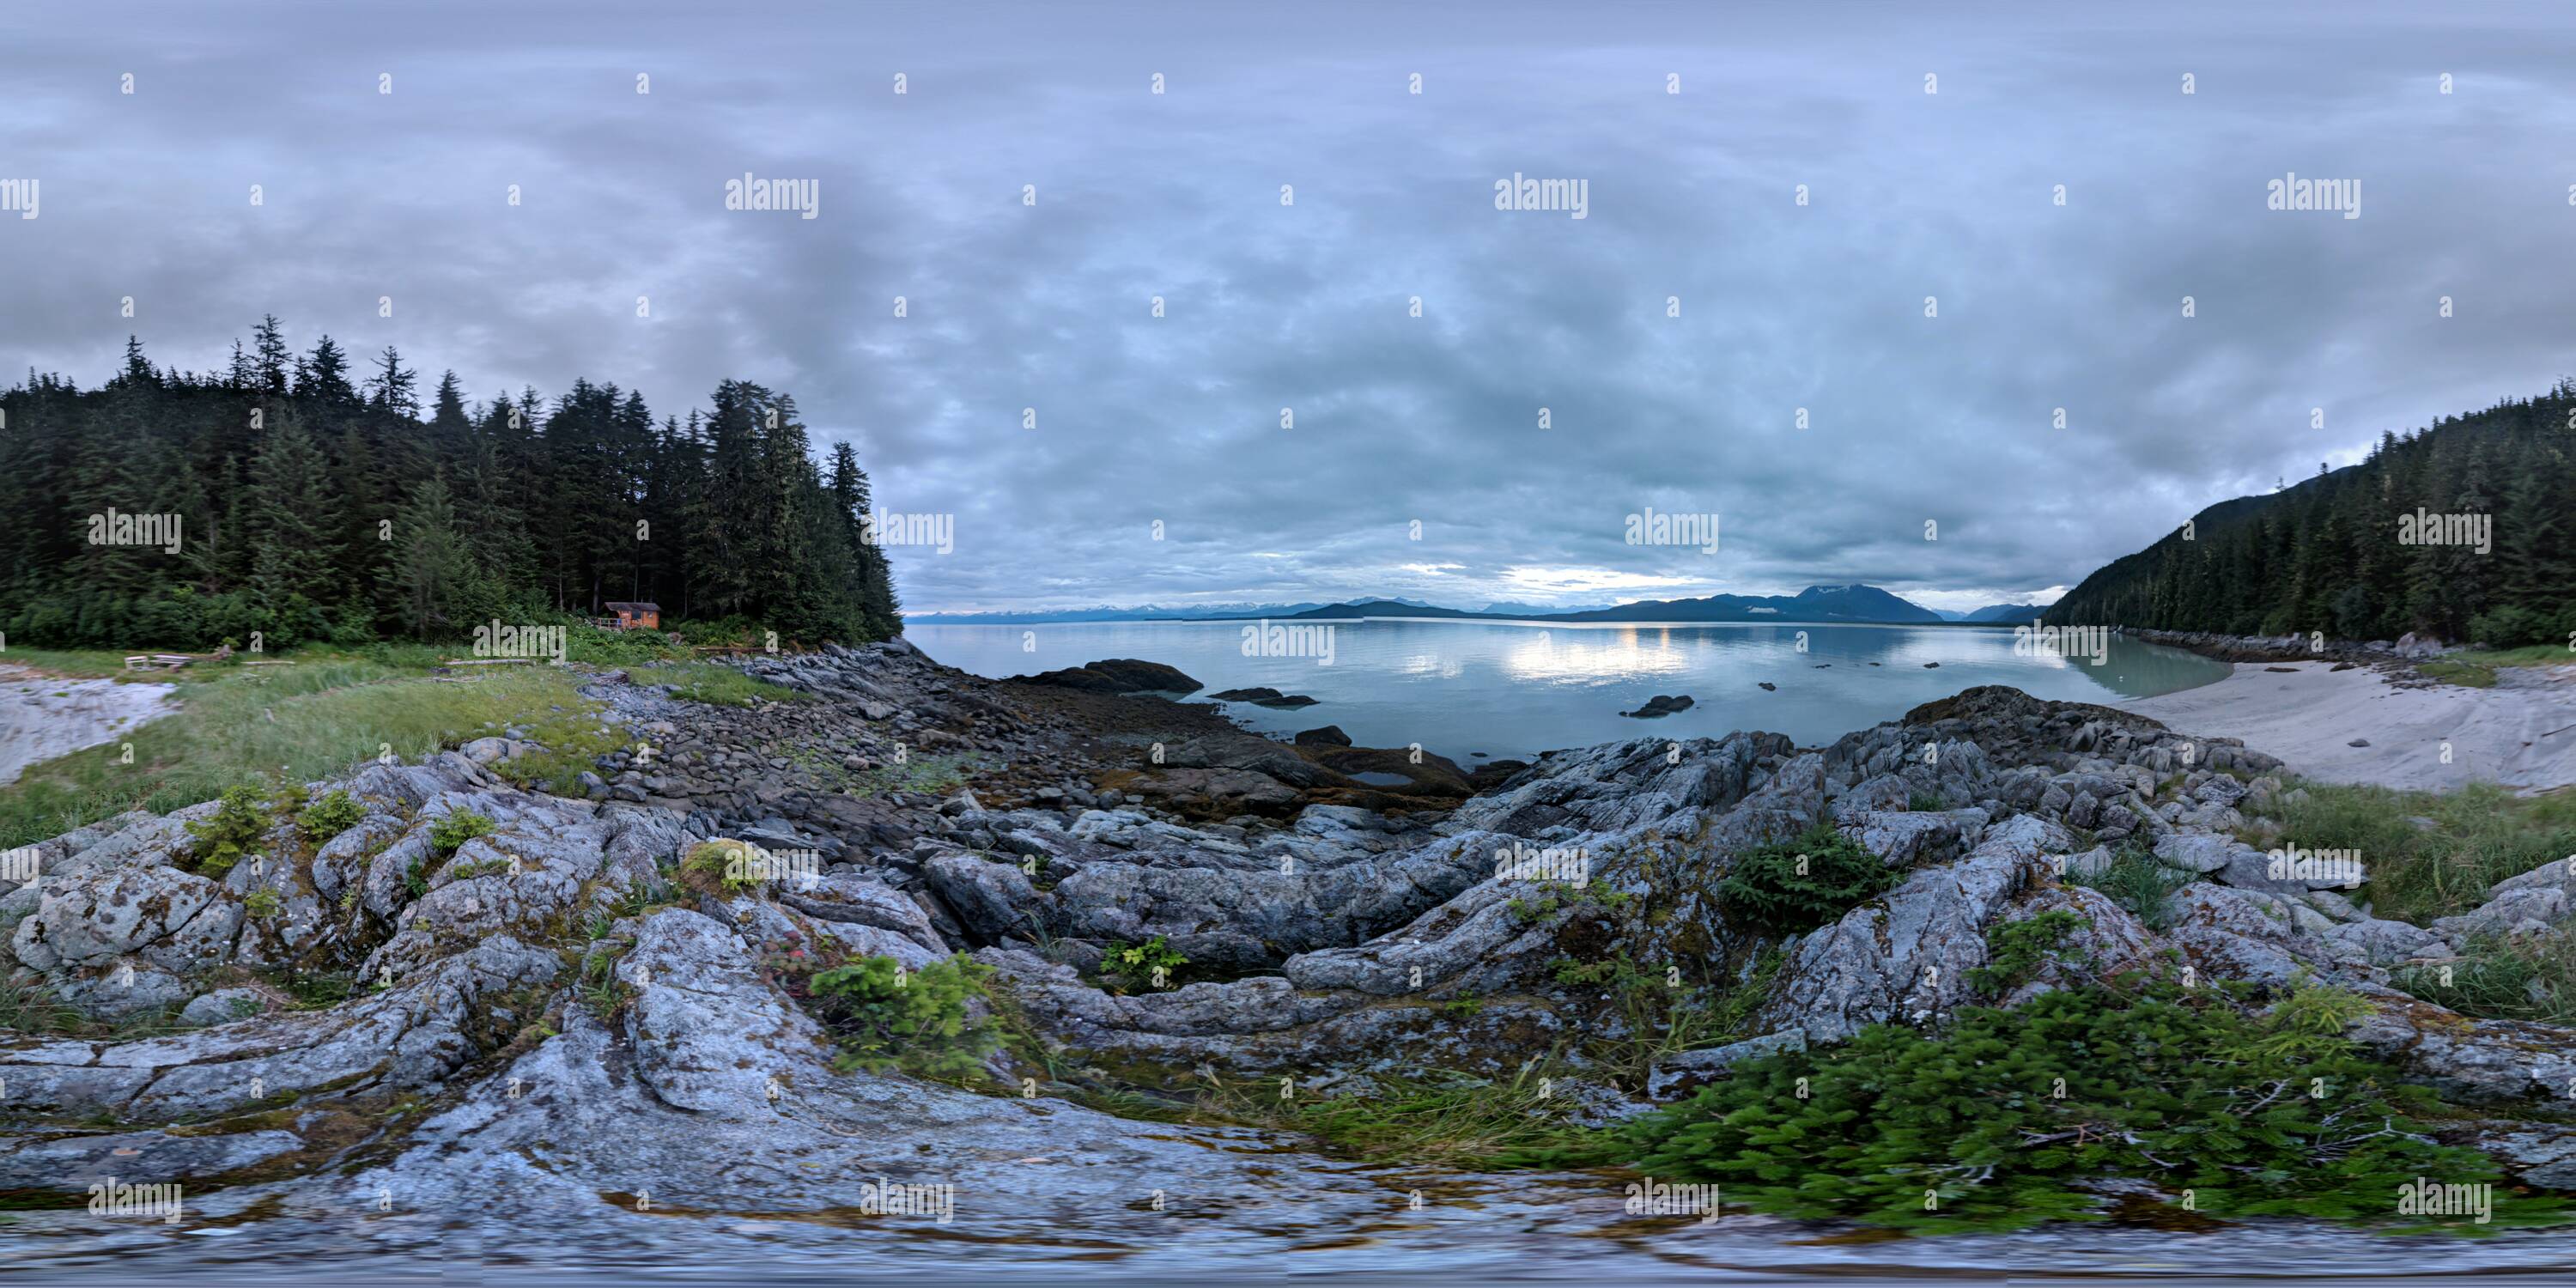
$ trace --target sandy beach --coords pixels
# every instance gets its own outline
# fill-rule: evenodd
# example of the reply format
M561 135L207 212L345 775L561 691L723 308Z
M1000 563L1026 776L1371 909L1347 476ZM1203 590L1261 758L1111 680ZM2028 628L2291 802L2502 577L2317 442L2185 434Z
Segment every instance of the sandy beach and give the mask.
M12 783L27 766L114 739L127 730L165 714L174 686L167 684L48 678L18 667L0 666L0 784Z
M2495 688L2452 687L2400 688L2367 667L2334 672L2329 662L2307 662L2277 671L2259 663L2236 663L2233 674L2214 685L2112 704L2192 733L2240 738L2248 746L2281 758L2300 774L2327 782L2375 784L2404 789L2449 790L2474 781L2493 781L2527 794L2576 782L2576 667L2500 669Z

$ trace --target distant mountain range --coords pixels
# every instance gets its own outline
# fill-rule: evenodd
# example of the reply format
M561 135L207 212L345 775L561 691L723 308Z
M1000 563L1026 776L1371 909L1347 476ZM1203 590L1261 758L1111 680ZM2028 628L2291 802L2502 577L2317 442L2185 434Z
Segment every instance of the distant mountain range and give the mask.
M905 613L906 624L1010 625L1102 621L1198 620L1244 617L1283 617L1325 606L1320 600L1295 603L1264 604L1247 602L1173 607L1150 605L1126 608L1103 606L1094 608L1023 611Z
M1993 605L1965 613L1930 610L1877 587L1853 584L1809 587L1795 596L1716 596L1567 609L1500 600L1478 610L1451 608L1407 598L1371 597L1326 604L1225 604L1188 607L1099 608L1043 612L940 613L907 615L910 623L1004 625L1101 621L1198 620L1347 620L1364 617L1387 618L1525 620L1571 622L1722 622L1981 623L2009 621L2046 611L2033 605Z
M2009 604L1989 606L1965 613L1944 612L1943 616L1949 620L1963 622L2005 622L2037 618L2047 610L2044 606L2025 604Z

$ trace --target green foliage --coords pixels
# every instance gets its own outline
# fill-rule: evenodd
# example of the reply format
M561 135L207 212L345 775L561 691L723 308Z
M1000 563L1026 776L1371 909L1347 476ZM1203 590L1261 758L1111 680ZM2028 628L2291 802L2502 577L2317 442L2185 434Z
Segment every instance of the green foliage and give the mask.
M299 812L296 818L298 829L308 841L317 844L327 842L364 818L365 809L343 789L335 789Z
M491 833L496 825L491 818L469 810L452 810L433 823L429 838L433 852L443 859L452 855L466 842Z
M2150 929L2162 929L2170 920L2169 896L2193 879L2192 874L2166 867L2147 849L2137 844L2125 844L2114 850L2110 861L2101 871L2075 876L2074 882L2100 891Z
M177 710L123 734L135 747L132 765L87 749L30 766L15 783L0 786L0 847L30 843L136 808L164 813L217 798L232 786L263 783L272 776L295 782L338 776L390 749L395 756L417 758L433 754L460 732L558 707L596 709L576 694L577 674L550 667L492 668L469 683L433 682L429 669L437 659L430 651L377 644L355 654L318 647L299 650L285 666L201 662L167 678L179 686Z
M1949 808L1948 804L1940 795L1919 790L1910 792L1907 809L1911 812L1942 812Z
M2084 1184L2117 1178L2148 1179L2169 1196L2192 1190L2194 1211L2224 1220L2269 1215L2366 1221L2391 1219L2398 1187L2417 1178L2506 1186L2484 1154L2434 1143L2407 1114L2439 1104L2337 1035L2358 999L2302 989L2261 1017L2242 1016L2225 997L2156 983L2134 992L2102 985L2053 991L2017 1009L1963 1008L1943 1032L1874 1025L1840 1048L1775 1053L1743 1061L1691 1100L1631 1122L1587 1162L1613 1159L1661 1180L1719 1182L1730 1201L1791 1218L1847 1218L1914 1231L2009 1230L2052 1219L2098 1220L2103 1207ZM2498 1195L2498 1224L2553 1218L2556 1202Z
M273 888L262 888L253 891L245 897L245 908L249 915L258 919L265 919L276 916L282 908L282 896Z
M224 791L215 815L185 824L192 841L196 873L220 878L241 859L257 852L269 825L267 798L257 785L242 782Z
M755 890L761 882L749 874L751 869L742 865L752 858L752 848L748 843L728 838L715 838L692 847L682 859L679 876L682 883L707 894L730 897Z
M123 370L92 388L48 373L0 393L1 569L9 570L0 633L31 646L204 649L261 635L270 651L320 643L357 648L387 635L455 641L477 622L547 623L558 608L587 617L615 598L658 601L670 620L695 613L755 622L787 646L889 638L902 624L884 553L865 538L871 487L847 443L821 456L790 395L738 380L722 381L701 409L655 419L638 393L581 379L549 400L531 390L472 407L451 375L424 408L415 374L390 347L360 371L328 336L296 356L273 318L261 321L257 354L204 375L154 367L135 345ZM85 516L137 496L189 517L186 544L176 552L73 542Z
M836 1063L844 1068L899 1069L924 1077L959 1079L973 1075L1000 1044L1000 1035L990 1019L987 980L993 970L961 954L910 973L891 957L869 957L816 973L809 983L814 1006L840 1041L842 1052Z
M1643 1083L1656 1063L1671 1055L1749 1036L1748 1027L1785 960L1785 953L1775 945L1762 952L1740 982L1707 982L1684 975L1675 964L1656 971L1637 964L1623 950L1591 963L1563 957L1549 963L1555 980L1566 987L1602 987L1618 1016L1617 1036L1595 1036L1586 1051L1596 1063L1622 1072L1631 1082Z
M2053 909L2022 920L2005 923L1987 935L1989 958L1985 965L1968 970L1968 982L1983 992L1996 995L2007 994L2027 981L2069 934L2092 924L2090 920L2063 909Z
M2305 801L2276 800L2259 811L2281 825L2283 837L2306 849L2353 849L2363 858L2368 878L2364 892L2376 916L2422 924L2480 906L2492 884L2576 853L2576 793L2520 798L2492 784L2474 784L2449 793L2403 792L2377 787L2302 782Z
M1718 884L1717 897L1730 918L1779 933L1800 933L1837 919L1851 909L1900 883L1903 873L1890 869L1886 862L1829 824L1819 824L1794 840L1762 846L1738 854L1731 872Z
M806 695L751 675L735 667L709 662L688 662L654 669L635 678L644 682L672 684L674 698L714 705L750 707L757 701L783 702L804 700Z
M1157 935L1141 944L1130 945L1122 941L1110 945L1099 970L1100 980L1123 993L1141 993L1157 987L1169 987L1189 958L1169 947L1164 936ZM1158 970L1161 982L1156 984Z
M2364 462L2261 495L2224 502L2195 515L2188 540L2180 530L2097 571L2047 609L2043 619L2052 624L2125 623L2129 626L2242 634L2321 633L2342 640L2393 639L2411 630L2502 647L2569 644L2576 636L2576 551L2567 516L2576 512L2576 464L2567 424L2576 407L2576 381L2563 379L2541 397L2510 399L2409 435L2386 433ZM2487 554L2462 543L2402 541L2400 523L2418 513L2492 516L2493 546Z

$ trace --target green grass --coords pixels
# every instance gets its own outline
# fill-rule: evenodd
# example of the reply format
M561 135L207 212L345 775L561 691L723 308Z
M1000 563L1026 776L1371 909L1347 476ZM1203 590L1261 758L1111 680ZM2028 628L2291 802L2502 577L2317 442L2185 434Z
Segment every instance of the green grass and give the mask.
M750 707L755 699L780 702L802 700L806 695L751 675L735 667L712 662L689 661L649 667L636 671L632 677L639 683L659 683L675 685L673 696L684 700L719 705Z
M1551 1079L1526 1069L1510 1081L1493 1081L1439 1070L1414 1078L1382 1080L1365 1093L1322 1097L1290 1087L1283 1098L1279 1079L1242 1080L1201 1098L1199 1117L1260 1125L1311 1135L1332 1155L1465 1170L1495 1170L1523 1165L1523 1158L1580 1145L1589 1134L1564 1119L1570 1102L1557 1097Z
M64 650L12 647L0 652L0 664L23 666L46 674L76 679L127 678L140 682L167 680L168 674L157 671L126 671L122 660L131 653L106 650ZM135 653L173 650L136 649Z
M177 684L175 712L121 734L118 742L32 765L18 781L0 789L0 847L28 844L137 807L161 813L218 797L229 787L246 783L312 780L339 775L383 752L408 760L432 754L464 731L530 719L553 708L590 709L575 693L580 675L550 667L497 668L453 682L428 677L445 650L424 646L376 645L355 652L299 651L293 666L247 667L235 662L194 667L162 678ZM133 745L133 764L120 763L119 748Z
M2428 678L2465 687L2488 688L2497 683L2496 670L2502 668L2576 664L2576 652L2562 645L2548 644L2498 650L2464 651L2416 664L2415 671Z
M927 755L913 753L902 763L883 764L868 770L845 774L845 790L855 796L874 797L898 791L943 795L966 783L969 774L980 766L976 758L966 755Z
M2309 797L2302 803L2277 802L2261 812L2283 824L2282 841L2308 849L2358 850L2368 880L2359 895L2379 917L2421 924L2482 905L2492 884L2576 852L2576 792L2522 799L2490 784L2475 784L2450 793L2402 792L2385 788L2301 782ZM2409 821L2414 817L2432 821L2430 830Z
M2576 936L2563 933L2520 940L2489 936L2465 945L2461 961L2405 968L2394 973L2395 986L2413 995L2473 1017L2537 1021L2561 1025L2576 1024Z
M2418 663L2415 668L2418 674L2430 679L2463 687L2482 688L2493 687L2496 682L2495 667L2488 664L2456 658L2446 658Z
M2148 850L2136 845L2124 845L2116 849L2108 866L2098 873L2074 876L2073 882L2100 891L2151 929L2161 930L2170 920L2169 895L2194 879L2193 874L2166 867Z

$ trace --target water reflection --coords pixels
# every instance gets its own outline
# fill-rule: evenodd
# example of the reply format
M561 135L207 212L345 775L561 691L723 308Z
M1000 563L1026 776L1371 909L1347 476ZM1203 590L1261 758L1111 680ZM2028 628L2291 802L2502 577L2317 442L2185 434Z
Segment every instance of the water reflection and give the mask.
M1313 658L1243 657L1240 625L1223 623L1091 623L1018 627L920 626L909 637L934 658L979 674L998 677L1069 666L1100 658L1136 657L1175 665L1214 689L1263 685L1318 698L1318 706L1284 711L1230 704L1229 713L1256 730L1283 734L1333 723L1365 746L1415 744L1457 759L1479 752L1509 756L1638 736L1694 737L1758 727L1815 746L1979 684L2005 684L2051 699L2091 701L2168 692L2222 679L2228 666L2173 649L2117 638L2108 641L2103 666L2043 654L2016 654L2011 628L1756 624L1586 624L1387 620L1334 624L1334 665L1318 666ZM1646 722L1619 716L1657 693L1689 694L1697 704L1685 713Z

